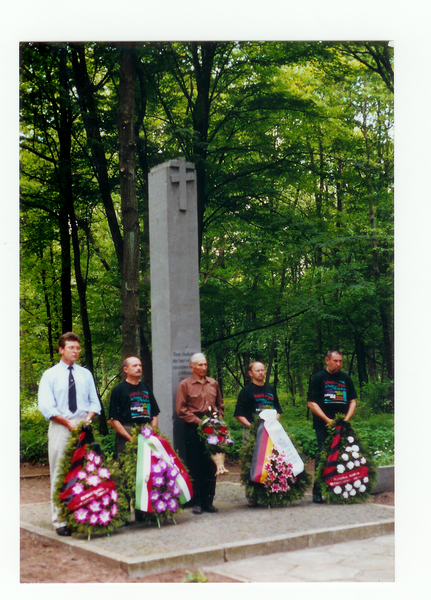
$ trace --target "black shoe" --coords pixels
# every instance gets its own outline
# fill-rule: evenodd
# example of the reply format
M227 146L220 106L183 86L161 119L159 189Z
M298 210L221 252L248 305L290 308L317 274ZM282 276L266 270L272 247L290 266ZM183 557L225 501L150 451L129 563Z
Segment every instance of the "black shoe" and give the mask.
M313 495L313 503L316 503L321 504L325 502L320 492L314 492Z
M193 514L202 514L202 507L199 505L195 505L194 507L193 505L193 511L192 509Z
M71 530L66 526L64 526L57 529L56 528L56 533L60 536L71 536L72 534Z
M217 508L215 506L211 504L203 508L204 511L210 513L217 513L219 512Z

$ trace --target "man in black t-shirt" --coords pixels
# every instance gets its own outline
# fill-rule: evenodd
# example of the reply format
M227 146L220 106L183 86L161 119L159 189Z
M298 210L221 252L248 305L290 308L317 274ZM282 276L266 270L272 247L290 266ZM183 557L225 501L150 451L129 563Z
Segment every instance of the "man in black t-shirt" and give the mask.
M252 381L243 387L238 396L236 407L234 413L234 417L244 426L243 435L243 443L246 444L248 440L248 430L256 416L264 409L275 409L277 412L277 418L281 416L282 410L276 392L269 384L265 383L266 369L262 362L255 361L250 366L248 371ZM249 506L256 506L256 503L246 495Z
M140 380L142 373L142 365L140 359L136 357L127 357L123 363L123 370L126 375L126 379L113 388L111 394L109 412L109 423L116 432L115 448L117 457L125 452L125 448L126 442L132 439L130 433L132 428L136 425L142 425L149 424L154 427L158 426L158 415L160 411L152 391L146 383Z
M318 448L315 459L315 467L317 468L320 458L321 451L328 434L327 425L331 423L337 413L346 415L344 420L349 421L353 416L356 409L356 391L353 383L349 375L341 370L343 356L338 350L328 350L325 360L328 367L315 375L310 382L307 398L307 404L313 414L313 428L315 429ZM313 487L313 502L320 503L324 501L318 488Z
M249 368L249 374L252 381L242 388L238 396L236 407L234 412L234 416L246 429L250 427L256 415L263 409L276 409L278 419L282 412L276 392L269 384L265 383L266 369L262 362L254 361Z

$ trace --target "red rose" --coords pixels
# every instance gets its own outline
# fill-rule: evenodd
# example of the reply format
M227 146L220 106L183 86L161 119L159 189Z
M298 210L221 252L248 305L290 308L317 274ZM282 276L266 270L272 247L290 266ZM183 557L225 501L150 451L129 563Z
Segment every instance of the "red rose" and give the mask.
M219 431L224 434L227 433L227 428L223 427L220 427Z
M219 441L219 442L223 442L225 439L225 438L221 436L217 436Z
M206 434L212 434L213 432L213 428L211 427L207 427L203 429L203 432Z

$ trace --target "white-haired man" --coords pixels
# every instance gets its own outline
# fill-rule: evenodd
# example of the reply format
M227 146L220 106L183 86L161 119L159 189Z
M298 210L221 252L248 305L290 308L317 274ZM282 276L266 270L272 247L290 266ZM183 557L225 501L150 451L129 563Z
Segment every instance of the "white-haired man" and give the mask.
M217 514L218 510L213 504L216 484L216 467L210 457L205 450L203 443L198 433L198 426L201 419L210 410L224 416L224 406L222 397L217 381L205 375L208 367L206 357L201 353L195 353L190 360L190 367L192 375L180 382L177 392L176 403L176 412L185 423L186 449L186 462L192 479L193 491L193 514L200 514L204 511Z

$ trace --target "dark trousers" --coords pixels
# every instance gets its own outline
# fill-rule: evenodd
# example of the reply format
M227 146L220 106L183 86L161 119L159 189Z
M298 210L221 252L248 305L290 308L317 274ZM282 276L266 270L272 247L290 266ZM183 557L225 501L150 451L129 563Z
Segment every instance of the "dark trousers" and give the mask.
M315 471L317 471L317 468L320 461L321 452L324 444L327 438L329 433L326 427L323 429L315 430L317 443L318 448L315 457ZM314 482L313 492L318 489Z
M216 480L215 471L216 473L216 466L207 452L206 452L204 444L198 433L198 426L193 423L186 423L185 431L186 443L186 456L187 466L192 480L193 494L192 504L204 507L211 505L215 494Z

